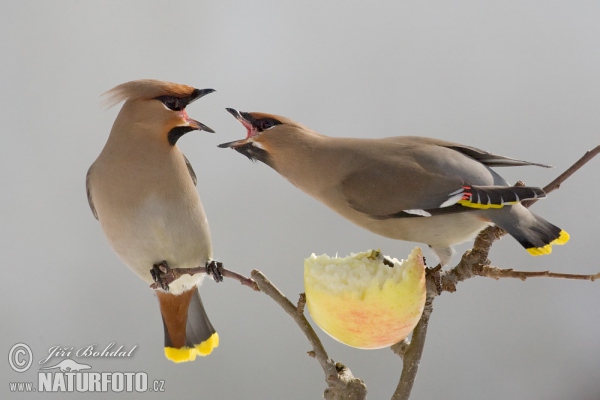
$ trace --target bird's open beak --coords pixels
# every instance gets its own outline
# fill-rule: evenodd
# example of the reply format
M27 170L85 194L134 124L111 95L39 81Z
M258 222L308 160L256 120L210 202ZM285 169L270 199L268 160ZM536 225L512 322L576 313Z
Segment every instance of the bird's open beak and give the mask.
M190 118L187 114L184 108L183 113L183 119L187 122L189 127L193 128L193 129L206 131L212 133L216 132L209 127L198 121ZM203 97L208 94L215 92L215 89L194 89L191 95L187 98L186 106Z
M194 89L194 90L190 96L186 106L208 94L215 92L215 90L213 89Z
M255 129L252 124L251 121L244 117L239 111L232 108L226 108L226 110L236 118L247 130L247 138L239 140L225 143L217 145L220 148L233 148L245 145L252 139L253 134L252 134Z
M186 117L186 121L190 127L195 129L197 130L201 130L206 131L211 133L215 133L215 131L211 129L211 128L200 122L196 120L192 119L188 117L187 119Z

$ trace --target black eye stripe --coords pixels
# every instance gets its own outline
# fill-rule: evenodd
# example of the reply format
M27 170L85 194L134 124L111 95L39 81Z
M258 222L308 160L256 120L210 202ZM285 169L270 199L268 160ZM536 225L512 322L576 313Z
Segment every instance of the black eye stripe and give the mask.
M281 122L273 118L260 118L262 119L255 120L254 126L261 132L268 129L272 128L274 126L279 125L282 123Z
M164 95L166 96L160 96L155 98L155 100L159 100L160 101L168 108L174 111L180 111L184 109L185 107L185 102L180 98L174 96L170 96Z

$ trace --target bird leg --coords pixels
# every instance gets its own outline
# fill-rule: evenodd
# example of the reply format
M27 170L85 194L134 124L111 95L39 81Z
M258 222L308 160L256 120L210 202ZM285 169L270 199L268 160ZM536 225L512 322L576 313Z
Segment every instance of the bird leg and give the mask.
M206 263L206 273L210 276L212 276L216 283L217 282L222 282L223 280L223 272L224 268L222 263L214 260L211 260Z

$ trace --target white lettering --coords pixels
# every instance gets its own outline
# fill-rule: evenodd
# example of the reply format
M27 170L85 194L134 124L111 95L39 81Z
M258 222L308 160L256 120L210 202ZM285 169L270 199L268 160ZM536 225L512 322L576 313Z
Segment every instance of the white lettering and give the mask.
M95 372L91 372L90 374L89 372L89 391L92 392L96 391L100 391L101 388L100 379L101 378L100 373Z
M102 390L103 392L107 392L108 390L108 384L111 383L111 379L112 373L108 372L103 372L101 382L102 380Z
M139 372L135 374L135 390L138 392L143 392L147 391L148 386L147 375L148 374L141 372Z
M137 345L133 345L135 346L128 352L126 356L129 357L131 357L133 352L137 347Z
M90 373L77 373L76 386L76 390L79 392L88 392L89 388L89 384L88 375Z
M52 391L52 380L53 374L49 372L44 373L40 372L38 375L38 391L43 392L45 391L48 392Z
M55 392L60 391L62 392L66 391L66 387L64 379L64 375L61 373L56 373L54 377L54 383L53 381L52 391Z
M112 374L112 386L111 388L113 392L122 392L124 388L124 376L121 372L116 372Z
M90 357L93 351L94 345L88 345L90 346L83 347L76 352L76 356L79 357Z
M67 389L65 389L69 392L73 392L73 384L74 376L77 375L73 372L68 372L63 375L65 375L67 379L66 378Z
M50 358L55 357L70 357L72 352L73 348L65 348L58 346L52 346L48 351L49 355L45 358L39 361L39 365L45 364Z
M148 391L148 375L144 372L65 372L38 372L38 391L43 392L110 392L144 392ZM11 391L22 391L25 389L23 383L10 383ZM156 387L156 380L153 385ZM161 383L161 391L163 391Z
M113 347L115 343L113 342L111 342L102 352L100 355L100 356L104 356L106 355L110 357L110 355L106 353Z

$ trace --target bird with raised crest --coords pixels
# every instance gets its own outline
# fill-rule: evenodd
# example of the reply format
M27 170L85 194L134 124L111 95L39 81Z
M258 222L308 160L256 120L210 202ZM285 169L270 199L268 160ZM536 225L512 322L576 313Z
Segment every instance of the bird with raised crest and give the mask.
M115 121L105 146L87 173L86 185L89 204L93 214L98 220L110 245L124 263L146 283L159 282L156 291L164 328L166 357L175 362L192 361L199 355L208 355L218 346L219 338L208 318L198 291L203 275L184 275L167 285L160 278L171 268L191 268L208 265L217 279L221 278L216 263L212 261L212 249L208 222L196 188L197 178L189 162L177 146L177 142L184 134L196 130L214 132L205 125L188 117L186 106L215 90L197 89L189 86L157 80L138 80L121 84L106 93L109 105L124 103Z

